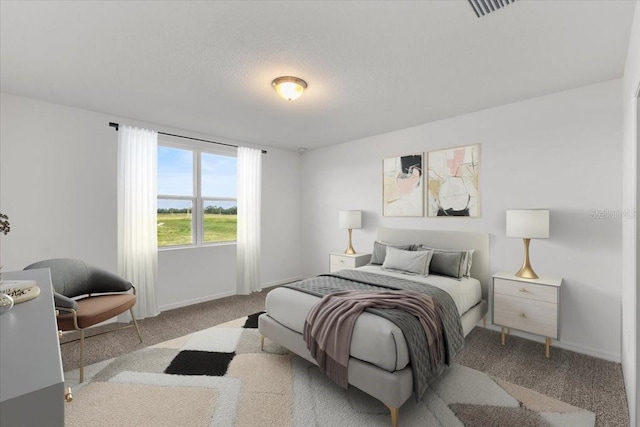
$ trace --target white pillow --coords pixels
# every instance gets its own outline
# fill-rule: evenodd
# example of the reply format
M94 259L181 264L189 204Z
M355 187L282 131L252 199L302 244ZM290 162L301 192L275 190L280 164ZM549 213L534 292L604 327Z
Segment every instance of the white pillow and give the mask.
M405 273L415 274L424 276L428 276L429 272L429 266L433 255L433 251L411 251L403 250L388 246L386 249L386 256L381 268L385 270L398 271Z
M467 266L465 274L465 277L470 277L471 268L472 264L472 259L474 251L473 249L471 250L467 250Z

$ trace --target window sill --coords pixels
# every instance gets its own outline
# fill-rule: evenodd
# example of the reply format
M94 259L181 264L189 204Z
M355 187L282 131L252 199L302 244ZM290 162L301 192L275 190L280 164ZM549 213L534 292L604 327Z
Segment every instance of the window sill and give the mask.
M181 250L197 249L206 248L210 248L215 247L237 245L237 241L229 241L227 242L223 242L209 243L198 245L184 245L168 246L158 247L158 252Z

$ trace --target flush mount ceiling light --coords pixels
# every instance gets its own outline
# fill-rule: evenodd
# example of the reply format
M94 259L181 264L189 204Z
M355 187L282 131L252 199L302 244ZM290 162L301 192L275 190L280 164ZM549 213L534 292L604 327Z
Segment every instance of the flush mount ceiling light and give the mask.
M272 85L277 93L284 99L291 101L299 98L307 87L307 83L303 80L299 78L290 76L283 76L273 80Z

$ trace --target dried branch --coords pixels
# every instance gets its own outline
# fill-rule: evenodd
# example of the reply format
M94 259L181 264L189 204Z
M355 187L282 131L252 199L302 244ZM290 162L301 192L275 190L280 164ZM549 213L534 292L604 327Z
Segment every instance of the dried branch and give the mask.
M2 233L5 235L9 233L10 231L10 224L8 220L8 216L4 214L0 213L0 233Z

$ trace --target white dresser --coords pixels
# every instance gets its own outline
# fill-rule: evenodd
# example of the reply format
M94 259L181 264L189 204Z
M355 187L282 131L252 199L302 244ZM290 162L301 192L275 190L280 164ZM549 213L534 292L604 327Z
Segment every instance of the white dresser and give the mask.
M64 427L64 381L50 274L48 268L25 271L3 273L4 280L35 280L41 291L37 298L16 305L8 312L0 315L0 426L14 427L27 426Z
M492 323L501 326L501 344L505 346L505 327L508 331L512 328L545 337L545 357L550 358L550 351L551 339L560 339L560 294L562 282L562 278L549 278L525 279L518 277L511 273L500 272L493 275L493 289L492 296L493 300Z
M359 253L352 255L347 254L343 253L334 252L330 254L330 272L335 272L347 268L354 268L363 266L369 263L371 258L371 254Z

